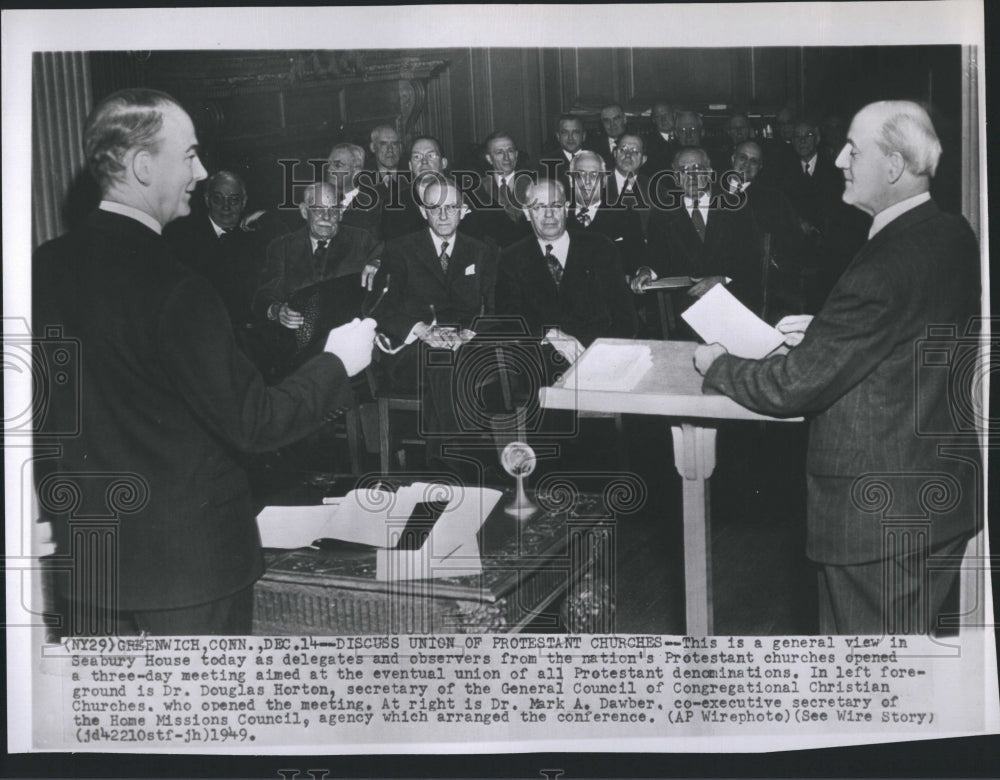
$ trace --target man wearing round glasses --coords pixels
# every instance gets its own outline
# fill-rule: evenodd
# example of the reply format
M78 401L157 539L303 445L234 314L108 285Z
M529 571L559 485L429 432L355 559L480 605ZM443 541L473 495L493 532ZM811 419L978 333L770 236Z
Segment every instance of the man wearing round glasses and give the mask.
M383 212L381 228L381 237L386 241L424 229L424 220L419 208L420 197L424 188L447 168L448 162L442 151L441 143L435 138L428 135L414 138L407 156L409 171L400 183L398 197L386 203Z
M275 240L268 246L266 262L253 303L254 312L261 318L291 330L299 329L304 323L303 313L289 306L289 299L295 292L329 279L356 276L359 289L361 272L366 265L376 260L380 247L368 231L341 224L341 210L337 191L329 181L311 185L306 189L299 207L299 212L306 224L303 228Z

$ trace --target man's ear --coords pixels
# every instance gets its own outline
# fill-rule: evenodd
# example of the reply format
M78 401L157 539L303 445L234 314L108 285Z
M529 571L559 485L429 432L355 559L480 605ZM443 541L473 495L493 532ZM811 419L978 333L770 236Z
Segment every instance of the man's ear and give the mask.
M441 167L442 171L447 169L448 167L448 159L442 156L441 161Z
M134 154L131 161L131 166L134 177L142 184L147 186L150 182L152 177L152 154L149 150L141 149Z
M890 183L896 183L902 175L906 167L905 161L902 156L898 151L893 151L888 156L888 163L887 178Z
M307 203L303 202L299 204L299 209L302 219L307 220L308 218L308 208Z
M425 221L429 221L429 218L426 209L422 206L418 206L418 209L422 217Z

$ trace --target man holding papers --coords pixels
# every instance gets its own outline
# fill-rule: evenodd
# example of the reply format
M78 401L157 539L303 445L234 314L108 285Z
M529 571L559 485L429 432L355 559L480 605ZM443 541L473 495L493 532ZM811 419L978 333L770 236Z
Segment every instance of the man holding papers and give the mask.
M721 391L747 407L773 416L812 415L807 463L808 505L807 555L819 565L820 631L826 633L939 633L957 625L958 597L958 567L966 542L981 521L980 464L969 379L963 383L954 366L971 365L976 376L977 339L966 328L980 307L979 250L973 233L963 218L941 212L930 199L929 188L942 149L926 111L912 102L889 101L870 104L856 115L836 164L845 175L844 201L875 217L868 241L850 264L817 317L789 317L778 324L792 350L760 361L734 358L718 343L697 348L694 361L708 388Z

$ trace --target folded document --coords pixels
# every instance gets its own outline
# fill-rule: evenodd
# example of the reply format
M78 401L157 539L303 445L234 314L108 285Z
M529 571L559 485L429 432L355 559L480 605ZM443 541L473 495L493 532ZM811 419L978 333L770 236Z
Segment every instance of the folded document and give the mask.
M500 491L441 484L415 483L394 491L373 489L351 491L337 503L319 506L267 507L257 517L264 547L293 548L310 546L316 539L331 539L368 546L376 550L376 579L395 580L461 576L480 573L482 569L476 534L502 495Z
M716 284L680 315L706 343L720 343L731 354L741 358L758 359L765 357L783 343L785 337L758 317L737 299L722 284Z

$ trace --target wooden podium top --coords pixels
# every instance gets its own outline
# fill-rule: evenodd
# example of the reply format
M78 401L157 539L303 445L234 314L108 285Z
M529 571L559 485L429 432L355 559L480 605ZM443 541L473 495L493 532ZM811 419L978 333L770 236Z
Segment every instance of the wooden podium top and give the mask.
M596 340L557 383L540 390L540 401L543 408L596 412L658 415L675 417L750 420L802 421L802 417L790 418L777 418L753 412L725 396L702 390L702 379L693 366L693 355L697 344L693 342L653 340L637 340L602 338ZM579 389L576 385L576 371L590 353L597 345L641 345L649 346L653 364L632 391Z

